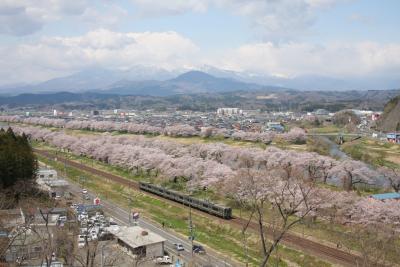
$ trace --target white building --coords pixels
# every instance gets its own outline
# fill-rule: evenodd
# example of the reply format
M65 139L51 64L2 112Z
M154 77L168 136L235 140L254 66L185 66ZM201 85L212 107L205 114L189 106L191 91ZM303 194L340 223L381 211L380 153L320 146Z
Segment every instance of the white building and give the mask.
M57 172L55 170L51 169L39 169L37 175L37 181L38 183L43 182L50 180L58 179L57 178Z
M57 173L55 170L51 169L40 169L37 174L37 179L36 181L39 186L42 190L47 191L51 197L56 197L56 196L60 197L64 196L69 184L66 180L58 178Z
M240 115L244 112L241 109L237 108L218 108L217 110L217 114L220 115L231 115L238 114Z
M116 237L118 244L125 248L127 252L133 256L148 258L149 259L164 255L164 244L166 239L155 233L149 231L145 229L138 226L126 227L128 226L121 226L115 229L109 231Z

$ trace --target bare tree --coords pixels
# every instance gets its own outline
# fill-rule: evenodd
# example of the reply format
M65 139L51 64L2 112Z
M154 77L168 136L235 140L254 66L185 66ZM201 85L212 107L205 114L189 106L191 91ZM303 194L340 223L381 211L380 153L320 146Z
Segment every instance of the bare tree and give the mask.
M384 166L379 169L380 171L383 175L390 183L391 186L395 192L400 192L400 170L396 168L392 167L388 167Z
M239 173L235 184L231 183L234 187L235 197L251 208L251 215L249 219L255 214L261 243L261 249L263 253L263 259L260 266L267 266L269 259L280 243L287 232L306 217L316 210L317 206L317 202L312 198L315 193L314 185L310 182L306 182L291 175L290 166L280 171L280 179L275 178L279 176L279 172L271 173L255 171L250 169L244 169ZM272 242L266 241L269 234ZM265 218L267 210L269 213L269 218Z
M399 233L390 225L381 226L365 224L367 225L352 225L348 227L348 231L343 234L342 242L344 242L344 246L350 249L356 246L359 248L361 259L357 262L357 266L363 267L382 266L389 266L398 260L398 255L400 255L400 248L398 244L400 238ZM377 228L377 227L379 227L379 232Z

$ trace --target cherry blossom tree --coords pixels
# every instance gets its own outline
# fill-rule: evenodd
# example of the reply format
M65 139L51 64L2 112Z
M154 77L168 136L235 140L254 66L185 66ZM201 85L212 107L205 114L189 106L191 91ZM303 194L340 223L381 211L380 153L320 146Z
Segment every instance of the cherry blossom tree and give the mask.
M391 186L395 192L400 192L400 170L395 168L392 168L384 166L384 167L379 168L380 173L384 176L386 180L388 180Z
M264 255L261 266L267 266L269 259L286 233L294 226L299 223L314 210L319 206L313 198L317 191L312 183L307 182L290 175L290 165L287 169L282 169L281 172L261 172L246 168L241 169L233 179L228 180L226 187L239 203L251 209L250 221L254 214L257 219L261 244L261 248ZM267 241L267 234L272 234L272 241L269 245ZM269 216L268 223L265 217L265 212L278 216Z
M306 141L306 132L302 129L297 127L293 127L289 132L282 134L279 135L279 138L280 137L287 142L295 144L304 144Z

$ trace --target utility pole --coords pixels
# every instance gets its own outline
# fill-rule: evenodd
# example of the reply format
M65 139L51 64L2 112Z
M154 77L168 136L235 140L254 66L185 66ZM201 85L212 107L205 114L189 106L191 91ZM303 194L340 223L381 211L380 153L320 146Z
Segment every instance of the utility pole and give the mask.
M65 176L67 179L67 159L65 156L64 161L64 166Z
M193 228L192 217L191 206L189 203L189 228L191 244L191 256L193 259L193 243L194 237Z
M132 205L133 201L131 197L128 197L129 203L129 207L130 209L128 214L129 218L129 226L131 226L133 213L132 210Z
M101 267L104 267L104 249L105 245L103 245L101 249Z

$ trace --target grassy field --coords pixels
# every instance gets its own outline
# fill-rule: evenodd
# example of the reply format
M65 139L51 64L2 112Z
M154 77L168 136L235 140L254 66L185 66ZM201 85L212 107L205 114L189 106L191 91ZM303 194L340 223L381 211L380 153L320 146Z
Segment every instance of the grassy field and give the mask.
M361 249L360 244L348 238L348 234L352 229L342 225L323 220L317 220L312 223L305 222L304 224L300 224L291 230L294 233L305 238L311 239L323 244L334 246L337 244L341 244L345 248L352 251L360 251ZM101 170L115 174L130 180L141 181L160 182L158 181L154 181L154 177L150 177L144 174L142 175L135 175L125 169L107 164L94 160L72 154L62 153L65 156L74 161L83 163ZM220 195L210 190L206 191L198 191L192 192L195 197L206 199L219 203L223 203L229 206L233 207L233 214L238 217L247 218L249 217L249 211L241 209L235 206L235 204L224 198ZM170 182L163 182L164 186L171 188L175 190L185 191L185 184L183 181L177 184ZM56 148L41 144L36 144L36 146L49 150L57 151ZM269 212L266 209L264 216L266 221L270 220ZM116 185L112 189L123 192L123 190ZM359 192L362 194L366 195L379 192ZM154 212L154 207L149 207L148 211ZM338 190L337 188L330 186L331 190ZM107 190L101 195L108 195ZM160 219L155 218L156 221L160 222ZM60 169L61 173L63 173L64 169ZM169 217L165 220L169 222ZM254 249L258 249L256 245ZM324 184L323 186L329 186Z
M345 227L340 225L333 225L330 223L318 220L311 225L298 225L291 231L303 237L314 239L326 244L334 244L341 243L341 239L343 239L343 233L347 231ZM129 180L138 181L146 181L155 182L153 177L145 175L136 175L123 168L111 165L84 157L75 155L71 153L62 153L57 151L70 159L96 168L125 178ZM241 209L235 206L235 204L218 194L210 190L206 191L197 191L191 192L194 197L205 199L215 202L220 203L233 207L233 214L238 217L248 218L250 215L249 211ZM163 182L163 186L187 193L184 182L176 184L171 182ZM58 149L41 143L39 144L35 144L36 147L55 152ZM264 216L267 221L269 218L267 210ZM352 246L351 250L357 250L358 246ZM65 173L63 169L61 173Z
M364 137L358 140L346 143L342 146L342 150L350 156L355 159L364 161L377 167L380 166L385 166L392 167L400 169L400 145L381 141L374 139Z
M292 232L296 233L297 235L312 239L325 244L330 245L338 243L343 243L343 234L347 231L345 227L318 220L312 224L302 224L295 227ZM141 176L133 174L122 168L113 166L97 161L83 157L65 153L61 153L65 156L74 161L83 163L89 166L92 166L98 169L118 175L127 179L137 181L152 181L152 178L144 175ZM233 207L233 214L237 216L237 217L248 218L250 215L248 211L237 208L219 195L209 190L207 192L199 191L192 192L195 197L206 199L214 202L223 203ZM178 185L172 183L164 182L164 186L178 190L185 191L184 184ZM36 144L36 146L48 150L57 151L54 147L47 146L42 144ZM360 248L355 244L351 244L351 250L357 250ZM269 220L269 213L266 211L264 216L267 221ZM60 169L61 173L65 173L65 169ZM113 188L118 190L118 187Z
M68 178L75 182L80 182L80 177L85 176L85 182L83 186L98 193L100 197L111 200L121 206L128 207L130 202L129 198L133 198L133 207L139 211L147 218L162 225L163 221L172 230L184 236L188 236L188 228L187 224L188 214L187 208L176 206L155 198L151 197L140 192L134 191L101 178L68 166L66 171ZM193 213L193 219L195 223L195 232L196 240L222 253L228 257L232 257L242 263L246 262L246 259L243 246L243 236L240 230L227 224L222 224L217 221L213 221L206 217ZM280 246L278 250L274 255L272 266L288 266L293 263L299 266L331 266L328 263L284 246ZM248 255L247 259L251 266L257 266L261 258L259 247L259 238L254 234L247 234ZM40 161L53 167L61 173L65 172L64 165L60 162L50 161L45 158L39 156ZM114 168L113 172L120 174L118 170Z
M346 227L325 221L318 221L312 224L305 224L297 226L293 231L297 234L311 239L318 240L318 242L334 245L337 243L345 243L347 238L346 233L350 230ZM69 154L68 156L72 159L111 173L124 177L128 179L137 181L142 180L153 181L154 178L144 175L135 175L125 169L100 162L90 159ZM372 151L380 151L377 158L383 158L390 164L395 163L390 161L391 157L395 159L399 158L400 152L399 145L380 143L374 140L365 139L361 139L353 142L344 143L349 146L354 143L360 143ZM213 138L208 138L192 137L190 138L157 136L155 137L151 136L148 138L158 138L171 140L187 144L198 143L218 142L218 140ZM212 200L218 202L226 202L227 200L216 194L210 191L206 192L195 192L195 196ZM229 139L224 139L225 143L230 145L241 146L262 147L261 144L250 142L239 142ZM293 149L300 151L306 150L308 145L301 145L294 147L284 144L282 148ZM102 134L89 131L80 131L68 130L75 134ZM354 242L350 242L347 247L353 250L360 250L359 245ZM242 213L244 218L249 214L245 211L240 211L234 208L234 214ZM178 190L185 190L184 185L173 189ZM171 187L176 185L165 183L164 185ZM254 246L255 255L257 255L257 246ZM45 145L45 149L55 149ZM239 256L234 256L239 259L243 258L243 255ZM232 248L230 253L236 253ZM382 150L385 156L382 157ZM365 192L366 195L372 192ZM240 243L240 238L236 241Z

